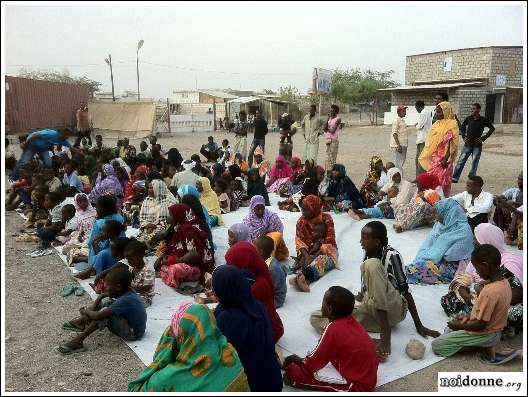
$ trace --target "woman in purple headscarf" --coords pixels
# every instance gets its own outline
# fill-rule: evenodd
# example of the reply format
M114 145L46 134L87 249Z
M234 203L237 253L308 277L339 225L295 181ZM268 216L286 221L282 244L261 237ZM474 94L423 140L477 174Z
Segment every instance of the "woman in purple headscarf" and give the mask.
M102 196L107 195L112 195L116 198L117 204L117 208L121 209L123 201L123 190L121 184L116 175L113 167L109 164L104 164L102 171L98 174L95 185L89 195L89 200L92 204L96 203L97 199Z
M250 210L248 215L244 218L243 222L249 229L249 241L253 242L261 236L273 232L278 232L283 233L283 225L278 215L265 207L265 200L263 196L259 195L256 195L252 197L250 204Z

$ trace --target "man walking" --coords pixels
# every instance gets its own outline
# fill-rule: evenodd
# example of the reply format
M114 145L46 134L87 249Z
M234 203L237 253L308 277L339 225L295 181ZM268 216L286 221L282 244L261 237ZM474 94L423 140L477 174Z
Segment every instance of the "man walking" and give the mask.
M401 105L397 107L397 112L398 116L392 125L390 143L390 147L394 154L394 162L396 167L403 173L403 168L406 158L408 142L408 139L406 123L404 119L406 115L406 106Z
M247 121L247 116L245 111L239 111L239 119L236 120L234 128L235 136L234 153L240 153L245 161L247 157L247 134L249 125Z
M480 115L481 106L478 102L471 105L471 115L466 118L462 124L461 129L461 135L464 140L464 146L460 155L453 174L452 181L453 183L457 183L460 177L466 162L470 155L473 155L472 166L468 176L474 176L477 172L478 166L482 151L482 143L491 136L495 129L491 122L487 118ZM484 128L488 128L487 134L483 136Z
M418 121L415 125L417 130L416 145L416 156L415 160L416 166L416 176L417 176L425 171L419 163L418 159L425 145L426 138L428 133L432 126L431 115L429 112L424 111L425 105L423 101L419 100L415 102L415 107L419 115Z
M262 116L261 112L258 110L256 110L256 114L254 120L253 126L254 130L254 136L251 147L249 152L249 156L248 161L249 167L251 167L253 162L253 156L255 149L259 146L261 147L263 152L265 152L265 137L268 132L268 127L267 122Z
M303 134L305 141L305 143L302 155L302 161L304 164L306 160L311 159L316 163L317 161L319 145L319 138L323 133L323 124L321 119L316 116L316 105L311 105L309 114L305 115L301 125L303 130Z

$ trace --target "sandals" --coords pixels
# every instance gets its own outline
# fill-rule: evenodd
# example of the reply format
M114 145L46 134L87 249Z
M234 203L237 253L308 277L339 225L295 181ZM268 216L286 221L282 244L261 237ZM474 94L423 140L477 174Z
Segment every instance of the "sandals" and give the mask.
M62 324L62 329L70 331L78 332L82 332L85 330L78 327L70 322L67 322Z
M80 296L84 295L85 291L83 287L76 283L68 283L62 288L61 295L62 297L66 297L72 294L75 294L75 296Z
M486 354L482 354L479 356L479 360L484 363L486 364L493 365L500 365L508 362L512 360L520 354L519 350L512 350L512 351L501 353L497 352L494 359L492 359Z
M45 249L37 249L26 255L31 257L33 257L32 258L45 256L53 254L53 251L55 251L51 248L47 248Z
M65 344L61 345L57 348L57 351L63 355L70 355L76 353L84 352L88 350L84 345L83 345L73 348Z

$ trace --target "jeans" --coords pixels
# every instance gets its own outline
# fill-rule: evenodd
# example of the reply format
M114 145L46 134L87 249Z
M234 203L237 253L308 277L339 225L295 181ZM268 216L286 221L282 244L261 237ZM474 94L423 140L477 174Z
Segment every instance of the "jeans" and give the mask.
M452 180L458 181L460 177L466 163L466 162L471 154L473 156L471 169L468 176L476 176L478 166L482 151L482 146L474 146L464 145L464 146L457 162L453 175Z
M12 180L18 180L20 176L20 171L22 167L26 164L31 161L35 154L37 154L43 162L47 168L52 168L52 163L51 158L47 149L46 150L38 151L30 146L24 150L19 160L15 166L12 172L11 177Z
M36 232L39 238L44 242L52 242L55 240L57 232L51 230L45 226L39 225L37 228Z
M263 152L265 151L265 138L260 139L254 138L251 145L249 152L248 159L248 163L249 167L251 167L253 162L253 156L254 152L259 145L261 147Z

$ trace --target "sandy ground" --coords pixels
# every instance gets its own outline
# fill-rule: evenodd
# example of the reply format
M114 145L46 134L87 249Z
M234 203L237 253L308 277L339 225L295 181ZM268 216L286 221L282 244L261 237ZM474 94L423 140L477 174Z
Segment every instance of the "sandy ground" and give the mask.
M5 217L6 224L5 269L6 318L5 353L6 391L79 391L126 391L127 384L142 370L143 365L134 353L119 339L106 331L96 333L86 341L87 352L63 358L55 349L58 344L68 339L71 334L61 329L61 324L75 316L79 308L90 303L88 296L61 298L60 293L62 286L73 280L70 272L56 255L38 258L30 258L25 255L34 248L35 243L17 243L12 236L22 225L20 215L9 212ZM522 166L522 126L506 126L498 131L485 145L478 172L486 182L485 188L491 192L498 193L513 185ZM388 146L389 127L352 126L346 128L342 134L338 159L347 167L348 173L356 184L360 184L365 175L370 157L376 154L387 160L392 159ZM522 360L515 360L501 367L488 366L479 362L474 353L466 353L440 362L410 375L380 387L379 391L410 391L433 392L437 390L437 372L444 371L522 371ZM169 137L164 135L158 140L166 149L176 145L184 157L190 157L206 139L209 133L192 134L188 133ZM408 175L414 175L415 146L411 144L404 172ZM270 133L267 140L268 157L278 152L278 134ZM302 151L302 137L294 136L294 154ZM460 184L454 185L454 193L464 189L464 181L470 168L466 168ZM218 132L213 134L218 141L226 137L231 140L234 135ZM518 336L510 342L513 346L522 347L522 337ZM319 162L324 163L323 144L320 148ZM410 143L414 143L415 137L411 134ZM133 141L133 145L139 146L139 141Z

